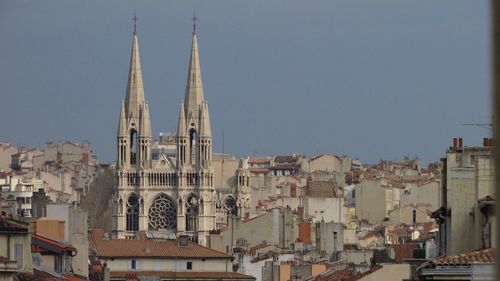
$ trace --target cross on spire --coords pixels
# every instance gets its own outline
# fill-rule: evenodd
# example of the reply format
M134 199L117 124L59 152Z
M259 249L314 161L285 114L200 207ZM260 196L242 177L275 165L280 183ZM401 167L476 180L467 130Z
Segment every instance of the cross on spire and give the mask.
M134 33L136 33L136 28L138 19L136 15L136 11L134 9L134 15L133 19L134 23Z
M196 16L196 12L194 10L193 15L193 19L192 17L193 25L193 34L197 33L196 32L196 26L198 19Z

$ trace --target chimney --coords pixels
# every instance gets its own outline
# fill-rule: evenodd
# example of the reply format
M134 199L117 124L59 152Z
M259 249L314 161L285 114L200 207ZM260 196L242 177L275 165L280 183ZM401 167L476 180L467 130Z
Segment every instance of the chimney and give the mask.
M461 138L459 138L458 141L459 148L463 148L463 139Z
M458 145L458 139L457 138L453 138L453 149L456 149Z

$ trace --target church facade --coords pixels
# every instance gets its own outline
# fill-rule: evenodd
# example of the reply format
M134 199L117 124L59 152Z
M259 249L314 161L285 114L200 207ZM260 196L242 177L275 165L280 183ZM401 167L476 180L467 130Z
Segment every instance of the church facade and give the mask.
M137 231L183 234L187 235L194 241L206 246L206 236L218 226L217 222L226 220L226 216L241 216L249 213L249 176L247 170L242 168L236 171L237 185L228 192L220 193L214 185L214 171L212 163L212 133L208 105L204 97L196 33L193 29L191 50L186 88L184 99L180 105L177 132L175 139L176 147L176 157L167 155L151 156L153 138L148 104L145 98L142 77L137 33L134 29L129 73L125 99L121 104L117 138L117 159L115 171L115 187L113 197L113 236L117 238L133 238Z

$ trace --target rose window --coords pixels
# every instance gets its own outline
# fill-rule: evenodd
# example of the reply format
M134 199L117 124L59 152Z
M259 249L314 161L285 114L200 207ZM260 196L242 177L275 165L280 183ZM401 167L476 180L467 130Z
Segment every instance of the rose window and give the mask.
M176 229L177 221L176 209L174 203L167 196L162 194L156 199L154 201L149 209L149 228L155 230L169 230Z

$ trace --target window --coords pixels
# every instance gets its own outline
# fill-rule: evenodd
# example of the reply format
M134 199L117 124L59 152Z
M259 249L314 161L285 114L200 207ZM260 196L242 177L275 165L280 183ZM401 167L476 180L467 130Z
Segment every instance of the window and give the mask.
M128 266L129 269L133 269L133 270L137 269L136 264L136 260L130 260Z
M136 194L132 193L129 197L127 201L126 227L127 231L137 231L139 227L139 200Z
M23 245L18 243L17 243L13 246L15 246L15 259L17 263L17 268L19 269L23 267Z
M186 262L186 270L192 270L192 263L193 262L190 261Z
M63 260L62 256L54 256L54 270L58 273L62 273L63 271Z
M137 133L135 129L132 129L130 132L130 164L132 165L136 164L137 148L136 137L137 139Z

